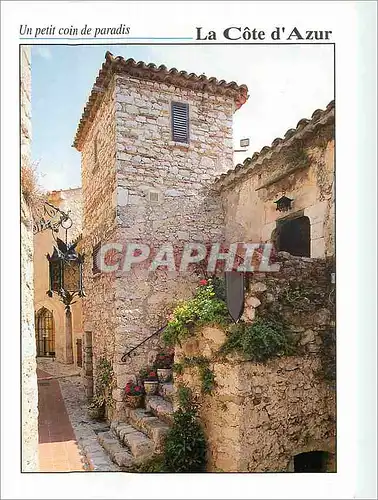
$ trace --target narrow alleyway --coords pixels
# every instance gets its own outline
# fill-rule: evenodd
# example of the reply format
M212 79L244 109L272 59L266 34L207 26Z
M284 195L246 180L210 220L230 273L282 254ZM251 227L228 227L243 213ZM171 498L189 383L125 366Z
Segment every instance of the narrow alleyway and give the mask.
M97 432L102 432L110 426L105 422L97 422L90 419L87 414L87 401L78 368L73 365L64 365L48 358L37 358L37 364L39 411L39 450L40 472L116 471L120 470L110 459L97 440Z
M67 413L58 380L53 378L51 374L45 371L37 369L38 385L39 417L39 454L40 472L56 472L81 471L85 470L85 464L77 444L75 435Z

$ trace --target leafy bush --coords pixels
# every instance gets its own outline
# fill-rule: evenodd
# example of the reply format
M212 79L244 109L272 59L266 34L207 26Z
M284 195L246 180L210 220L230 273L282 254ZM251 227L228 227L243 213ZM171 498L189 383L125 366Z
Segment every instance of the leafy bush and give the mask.
M164 465L164 457L162 456L155 456L146 462L139 464L134 465L133 469L129 472L142 473L157 473L166 472Z
M259 362L264 362L270 358L280 355L290 354L293 349L292 341L283 324L275 319L265 318L258 318L251 324L241 323L234 325L230 328L225 342L221 349L222 354L227 354L233 352L237 352L247 359Z
M208 281L212 284L215 295L215 297L219 299L219 300L226 301L226 293L225 282L224 278L219 277L215 276Z
M168 472L186 473L191 472L196 473L205 471L206 467L206 442L203 430L198 419L198 408L191 397L190 390L184 386L179 393L180 408L174 414L174 421L172 426L166 437L164 448L164 469Z
M105 404L109 407L113 406L112 390L115 386L115 379L113 370L112 365L105 357L99 359L96 365L95 395L93 399L93 404L100 406Z
M228 311L224 301L216 298L214 289L212 283L204 280L197 289L194 297L188 301L180 303L173 312L172 317L162 335L163 341L168 345L180 344L183 339L193 334L195 326L201 326L214 323L219 324L223 324L227 321L228 315Z

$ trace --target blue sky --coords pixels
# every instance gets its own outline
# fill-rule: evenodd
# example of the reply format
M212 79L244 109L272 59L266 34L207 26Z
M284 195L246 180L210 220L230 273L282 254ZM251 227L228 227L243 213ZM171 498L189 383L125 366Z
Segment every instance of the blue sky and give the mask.
M47 190L62 189L80 186L80 154L71 145L84 107L107 50L114 54L176 68L248 85L250 97L246 104L235 114L234 123L235 149L240 138L249 137L251 145L247 153L235 153L235 164L271 142L277 137L282 137L288 128L293 128L302 117L310 117L315 108L323 109L333 97L333 47L320 45L264 46L260 45L228 46L110 46L100 45L82 46L40 45L32 47L32 125L33 129L32 158L38 165L41 186Z

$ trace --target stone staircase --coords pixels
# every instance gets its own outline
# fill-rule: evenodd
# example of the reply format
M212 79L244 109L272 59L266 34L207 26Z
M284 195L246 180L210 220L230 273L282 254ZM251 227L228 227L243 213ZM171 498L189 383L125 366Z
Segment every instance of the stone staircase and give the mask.
M164 441L167 434L173 421L173 410L174 387L172 383L160 383L158 395L150 396L145 395L145 408L131 409L133 408L126 408L127 422L112 422L109 430L97 434L98 441L105 450L113 462L117 464L123 471L131 470L136 466L148 461L155 456L162 453Z

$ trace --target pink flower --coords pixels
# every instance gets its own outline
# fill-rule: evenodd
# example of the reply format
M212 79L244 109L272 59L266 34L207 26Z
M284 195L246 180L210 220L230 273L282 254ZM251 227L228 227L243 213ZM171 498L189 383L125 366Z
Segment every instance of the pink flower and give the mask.
M207 281L208 280L204 279L200 281L199 284L200 286L204 286L207 285Z

